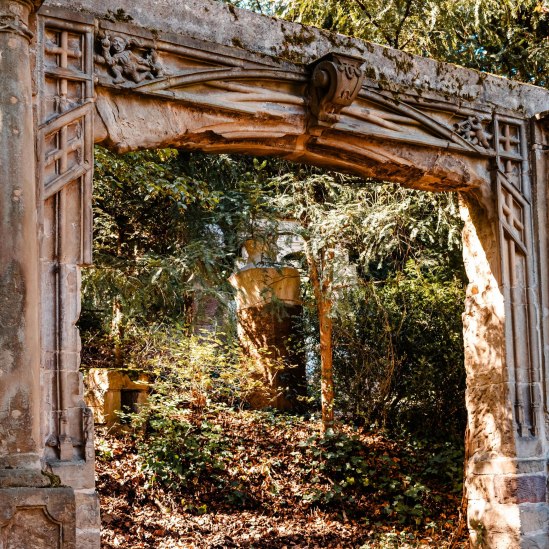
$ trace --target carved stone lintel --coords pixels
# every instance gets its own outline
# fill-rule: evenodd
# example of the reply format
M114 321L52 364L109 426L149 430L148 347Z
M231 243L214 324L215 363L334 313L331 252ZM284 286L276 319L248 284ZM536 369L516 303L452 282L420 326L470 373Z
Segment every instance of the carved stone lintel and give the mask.
M358 95L365 76L362 68L363 60L355 57L334 53L330 53L313 63L310 90L310 107L316 123L320 125L332 125L338 122L340 113L343 108L351 105Z
M457 134L465 140L473 144L481 147L487 150L491 149L490 141L493 137L493 135L484 129L482 120L475 116L468 116L467 118L454 124L454 129Z
M106 65L114 78L113 84L123 84L129 81L135 83L139 83L147 79L151 80L163 76L164 70L158 59L158 55L156 49L152 48L143 56L137 54L131 49L141 47L138 41L118 36L112 36L106 35L101 38L99 46L101 54L95 56L96 62Z

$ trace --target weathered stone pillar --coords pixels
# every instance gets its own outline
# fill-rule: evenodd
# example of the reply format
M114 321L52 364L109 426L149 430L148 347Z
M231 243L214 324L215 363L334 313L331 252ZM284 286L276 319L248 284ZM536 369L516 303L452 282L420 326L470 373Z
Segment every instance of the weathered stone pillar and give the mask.
M0 179L0 471L0 546L5 547L43 549L55 547L70 549L75 548L75 505L73 489L67 488L52 488L52 478L42 474L41 457L42 453L40 399L40 301L37 196L35 165L35 136L33 124L30 43L33 35L29 29L29 19L36 4L28 0L0 0L0 130L1 140Z
M257 242L249 240L245 245L249 258L247 265L231 276L230 282L237 291L236 296L239 338L244 351L253 363L252 379L257 383L257 388L251 391L248 400L252 407L257 408L274 407L281 410L297 410L300 405L299 397L306 396L306 387L304 355L300 347L301 342L294 340L298 334L296 326L301 316L302 308L300 298L300 278L299 271L292 267L261 266L263 249Z
M505 201L505 188L502 183L495 192L464 195L462 200L464 259L469 281L464 315L465 363L467 374L466 402L468 411L468 432L466 448L467 472L468 525L472 547L506 549L547 549L549 545L549 508L547 504L547 484L544 425L540 415L539 345L536 324L530 314L536 295L531 253L531 222L526 203ZM514 225L521 229L523 246L504 217L511 218L513 213L522 220Z
M0 447L0 484L41 485L43 477L40 473L40 388L39 383L40 355L38 234L35 173L31 75L29 44L32 35L28 27L29 16L33 9L33 3L27 0L0 0L0 132L1 138L0 179Z

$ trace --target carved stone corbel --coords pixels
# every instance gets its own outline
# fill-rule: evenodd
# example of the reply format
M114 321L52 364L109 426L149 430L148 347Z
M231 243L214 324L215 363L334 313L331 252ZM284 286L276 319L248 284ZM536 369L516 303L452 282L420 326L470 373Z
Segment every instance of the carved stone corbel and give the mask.
M311 64L312 71L309 94L310 108L313 119L313 126L331 126L339 121L339 115L343 108L350 106L356 98L361 88L365 76L362 68L364 61L359 58L337 53L330 53Z

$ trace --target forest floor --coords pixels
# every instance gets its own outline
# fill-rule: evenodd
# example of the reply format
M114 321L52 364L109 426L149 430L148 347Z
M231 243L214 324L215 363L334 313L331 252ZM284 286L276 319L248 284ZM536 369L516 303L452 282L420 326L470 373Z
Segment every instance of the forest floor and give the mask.
M220 409L198 415L195 422L202 436L193 438L192 453L186 445L187 469L196 471L194 476L184 472L178 478L187 481L186 488L169 487L151 453L142 452L145 435L113 434L99 429L96 435L97 459L97 483L102 507L102 548L152 549L297 548L324 549L347 548L375 549L428 547L460 549L466 547L459 511L461 503L460 485L461 477L460 450L450 445L391 439L381 433L364 432L341 426L338 434L326 440L319 436L319 422L281 414Z

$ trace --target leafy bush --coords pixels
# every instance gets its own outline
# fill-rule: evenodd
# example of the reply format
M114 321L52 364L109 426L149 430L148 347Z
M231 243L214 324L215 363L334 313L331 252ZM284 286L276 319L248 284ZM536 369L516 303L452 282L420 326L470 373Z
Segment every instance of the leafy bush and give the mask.
M217 484L224 482L221 474L226 468L227 461L231 456L226 438L221 431L221 427L203 418L193 416L193 411L185 408L188 404L181 395L165 395L162 386L159 391L151 396L148 404L134 419L136 427L143 429L138 435L138 448L144 472L148 475L151 484L159 483L168 489L180 490L200 483Z
M464 391L465 381L461 316L464 297L464 283L461 277L436 269L425 272L414 261L409 261L403 270L381 281L372 281L348 291L341 300L334 326L336 343L334 356L335 366L337 407L345 414L366 424L392 428L396 432L409 431L423 436L427 433L435 434L441 438L461 437L465 423Z
M364 497L373 497L386 500L384 511L388 517L397 518L400 522L418 524L430 514L432 506L439 498L426 483L435 465L436 455L433 455L426 469L418 456L419 447L407 448L407 455L403 463L400 458L390 457L383 448L381 453L376 452L375 444L367 445L361 438L340 432L328 432L324 435L315 435L300 444L306 463L305 472L311 488L303 494L303 501L315 505L330 506L343 504L348 513L352 514L353 505ZM441 455L437 464L442 468L450 464L454 467L462 461L463 452L458 449L451 454Z
M135 368L149 373L154 381L147 403L134 414L128 414L133 426L142 467L151 485L159 485L173 492L199 490L219 491L227 501L237 505L248 500L238 481L229 478L225 472L232 457L228 436L214 420L223 410L230 410L243 404L249 391L257 392L257 383L250 374L251 364L241 353L237 342L224 334L189 335L183 326L155 325L145 331L136 325L128 332L135 338L134 345L127 345L127 363Z

